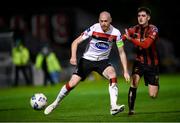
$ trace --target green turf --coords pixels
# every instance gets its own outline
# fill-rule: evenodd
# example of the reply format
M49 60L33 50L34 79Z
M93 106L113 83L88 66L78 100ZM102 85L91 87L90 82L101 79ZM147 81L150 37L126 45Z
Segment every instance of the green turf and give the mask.
M0 121L6 121L10 122L17 121L32 121L44 122L51 121L56 122L75 121L79 121L83 122L87 121L92 122L127 122L132 121L143 122L147 121L154 122L154 121L159 122L171 121L176 122L174 121L180 122L180 96L179 98L180 90L180 75L160 75L160 92L158 98L154 100L148 97L148 88L144 86L143 80L140 84L138 91L136 103L136 115L130 117L127 115L128 111L127 102L127 97L129 85L124 82L121 78L118 79L119 83L119 95L118 102L126 105L125 111L115 116L111 116L109 110L109 104L108 83L106 80L96 81L98 82L92 81L93 82L86 81L79 84L62 102L60 106L49 115L45 116L42 111L37 111L33 110L30 106L29 100L33 93L41 92L45 94L48 99L48 103L51 103L56 97L58 93L60 88L62 87L62 83L54 86L42 87L43 86L31 87L23 87L0 89Z

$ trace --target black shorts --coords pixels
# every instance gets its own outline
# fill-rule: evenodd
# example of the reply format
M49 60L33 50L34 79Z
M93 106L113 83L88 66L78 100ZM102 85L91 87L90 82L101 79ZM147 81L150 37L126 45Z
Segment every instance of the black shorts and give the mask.
M141 77L144 76L145 85L148 86L148 84L152 85L159 86L159 67L157 66L152 66L146 65L137 61L136 61L133 66L132 74L137 74Z
M98 72L101 76L103 72L108 66L111 66L111 64L110 64L108 59L99 61L92 61L82 58L81 58L74 73L72 74L75 74L81 77L81 81L82 81L93 71L95 71Z

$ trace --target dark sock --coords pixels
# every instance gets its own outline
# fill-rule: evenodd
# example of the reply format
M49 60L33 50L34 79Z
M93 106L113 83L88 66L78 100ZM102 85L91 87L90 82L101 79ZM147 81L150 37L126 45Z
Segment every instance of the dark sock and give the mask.
M129 90L128 97L128 101L129 111L132 110L134 110L134 106L136 97L136 92L137 88L134 88L130 87Z

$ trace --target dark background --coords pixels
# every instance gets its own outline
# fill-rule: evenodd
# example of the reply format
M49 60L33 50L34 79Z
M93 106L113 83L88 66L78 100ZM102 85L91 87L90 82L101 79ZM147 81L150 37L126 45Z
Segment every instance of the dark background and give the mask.
M69 9L74 8L78 8L83 9L83 10L93 14L98 15L100 11L105 10L109 11L112 15L113 19L113 21L116 21L130 25L132 25L136 23L136 11L138 7L142 6L146 6L150 8L152 12L152 16L151 21L158 27L159 31L159 35L168 39L174 44L175 52L175 53L179 58L180 56L178 52L179 44L179 33L180 23L179 25L180 20L179 15L180 17L180 8L178 2L179 1L151 0L90 0L86 1L84 0L80 1L76 0L64 0L52 1L48 0L44 1L40 0L41 1L30 0L32 1L4 1L1 5L0 9L0 13L1 15L6 14L24 14L37 13L46 12L46 13L50 12L55 11L60 8L67 8Z
M160 72L165 73L174 73L180 71L180 61L179 44L180 15L180 7L178 1L170 0L172 1L162 0L80 0L20 0L2 0L0 3L0 19L2 16L5 20L5 22L9 27L11 18L18 15L24 18L25 22L27 22L30 34L32 31L32 23L31 23L33 15L46 15L51 18L55 14L63 13L68 16L68 27L69 31L67 43L61 44L52 43L53 49L56 53L59 59L64 70L64 74L68 79L71 72L71 67L73 67L69 64L70 52L70 47L73 40L83 31L97 20L100 12L105 10L110 12L113 19L112 25L116 26L117 23L117 28L123 29L127 26L131 26L137 24L137 19L136 12L138 7L145 6L150 8L152 12L151 18L151 22L156 25L159 31L159 37L168 41L168 42L165 46L159 45L158 49L161 53L160 64ZM41 41L35 38L31 34L27 36L29 40L25 40L27 45L31 52L32 60L34 62L37 54L40 50L42 46ZM11 39L3 40L4 42L1 41L0 46L0 56L5 45L8 46L7 40ZM112 56L112 61L115 65L119 65L119 63L116 58L117 57ZM2 67L6 67L1 64L0 74L1 72L9 79L7 75L11 73L5 73ZM1 26L1 20L0 23L0 32L9 29ZM132 62L131 61L129 56L131 55L129 51L127 51L128 61ZM113 49L113 55L116 55L117 52ZM11 57L10 54L12 46L9 51L9 55L7 57ZM81 13L79 17L77 20L78 12ZM12 66L11 62L10 64L7 64L7 67ZM52 33L52 28L50 28L49 32ZM82 44L81 48L86 48ZM82 11L85 15L82 16ZM80 23L77 26L77 21ZM83 53L81 49L80 53L81 54ZM167 45L174 45L172 47ZM119 66L115 67L119 69ZM131 46L129 49L132 50ZM79 9L79 11L75 11ZM0 62L2 61L0 58Z
M70 47L71 43L77 36L81 32L87 27L92 26L85 23L86 21L81 21L81 17L78 21L83 25L84 24L83 28L78 28L76 24L75 16L75 10L79 9L85 13L87 13L87 16L94 15L93 20L86 20L89 22L94 22L95 19L97 21L100 12L105 10L110 12L113 19L113 25L115 23L121 25L131 26L137 24L137 20L136 13L138 7L145 6L150 8L152 12L151 18L151 22L158 27L159 31L159 37L168 40L173 46L173 53L171 49L158 47L162 54L168 54L167 57L172 56L176 60L167 64L176 64L173 68L177 66L176 65L180 65L179 61L180 57L179 50L179 37L180 19L179 17L180 13L180 9L179 5L177 1L153 0L87 0L61 0L55 1L51 0L47 0L41 1L43 0L19 1L11 1L7 0L2 2L0 9L0 16L5 16L9 24L8 19L15 15L25 16L25 19L29 21L29 27L31 23L30 22L32 15L44 14L52 16L53 14L63 10L63 12L69 16L71 22L69 22L69 36L68 43L59 45L55 44L56 45L54 48L57 52L59 58L64 58L60 60L67 64L70 56ZM39 45L39 41L31 41L27 44L31 44L30 49L32 49L33 55L34 60L39 49L35 47Z

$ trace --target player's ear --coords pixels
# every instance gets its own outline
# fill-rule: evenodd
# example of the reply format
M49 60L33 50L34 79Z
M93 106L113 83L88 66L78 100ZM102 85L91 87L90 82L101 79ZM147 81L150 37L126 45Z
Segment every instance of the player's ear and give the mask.
M148 17L148 22L150 20L151 16L149 14Z
M112 21L112 18L110 16L109 20L111 24Z

